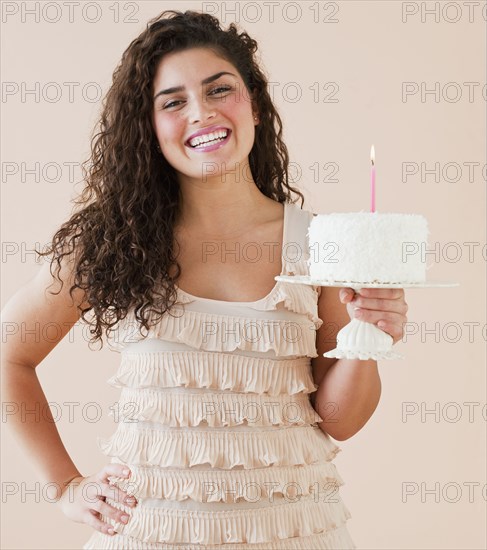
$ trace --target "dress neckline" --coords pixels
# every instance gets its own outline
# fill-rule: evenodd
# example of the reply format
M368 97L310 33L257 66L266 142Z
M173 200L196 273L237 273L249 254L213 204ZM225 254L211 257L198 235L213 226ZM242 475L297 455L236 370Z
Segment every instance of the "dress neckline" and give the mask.
M249 306L263 302L269 299L271 295L275 292L279 285L279 281L276 282L270 292L262 298L254 301L245 301L241 302L212 299L210 298L205 298L193 295L185 291L176 284L175 285L177 292L195 300L211 303L218 303L232 305L245 305ZM281 272L279 275L281 276L286 274L286 263L284 257L284 246L286 245L287 233L288 203L284 201L283 216L282 245L281 250Z

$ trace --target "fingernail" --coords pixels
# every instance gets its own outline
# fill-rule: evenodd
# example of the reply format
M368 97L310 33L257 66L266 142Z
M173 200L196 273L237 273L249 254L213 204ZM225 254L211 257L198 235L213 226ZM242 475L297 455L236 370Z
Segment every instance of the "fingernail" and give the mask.
M121 521L125 523L127 523L129 518L129 516L127 515L122 515L121 517Z
M130 470L126 469L124 469L123 472L124 475L129 476L130 472Z
M109 528L108 531L109 534L112 535L116 532L114 530L113 528Z
M128 497L125 502L129 505L135 505L136 499L132 497Z

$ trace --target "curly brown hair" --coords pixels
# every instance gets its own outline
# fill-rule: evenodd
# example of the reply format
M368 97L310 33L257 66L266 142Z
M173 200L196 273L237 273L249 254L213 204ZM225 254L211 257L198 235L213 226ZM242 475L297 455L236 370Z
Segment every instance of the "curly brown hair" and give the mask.
M95 327L89 331L94 336L90 342L102 341L103 328L108 332L133 308L137 321L147 329L152 312L161 316L172 308L177 299L176 282L181 272L174 249L174 226L180 207L181 198L176 172L161 153L151 121L153 105L152 84L159 62L167 54L195 47L207 47L234 65L242 78L248 91L254 95L260 118L249 160L252 175L259 190L266 196L280 203L293 202L291 192L301 197L301 208L304 203L303 195L288 184L288 151L282 139L282 122L268 92L268 81L255 60L258 44L245 32L240 33L233 22L225 32L216 17L194 11L166 10L148 22L145 30L129 45L113 75L112 84L102 102L101 114L95 128L100 131L91 136L91 155L82 165L83 179L86 183L80 198L73 200L80 207L55 233L49 248L39 256L54 254L51 269L56 259L58 280L63 256L74 258L73 280L69 291L71 298L74 288L83 289L88 308L78 306L82 320ZM93 320L88 322L85 315L92 310ZM177 269L174 276L169 275L173 266Z

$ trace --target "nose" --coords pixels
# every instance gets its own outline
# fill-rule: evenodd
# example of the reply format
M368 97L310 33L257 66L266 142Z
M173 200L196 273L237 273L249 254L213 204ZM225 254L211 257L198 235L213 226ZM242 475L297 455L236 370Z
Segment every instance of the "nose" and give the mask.
M191 106L189 117L189 123L195 123L210 119L215 117L215 108L208 108L208 102L203 98L199 97L195 97L192 101Z

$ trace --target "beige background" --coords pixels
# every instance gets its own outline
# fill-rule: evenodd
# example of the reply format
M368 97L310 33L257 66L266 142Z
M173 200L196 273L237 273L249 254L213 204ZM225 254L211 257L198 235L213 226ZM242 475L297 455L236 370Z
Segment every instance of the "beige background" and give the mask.
M429 278L460 282L459 289L406 290L410 327L418 332L394 347L407 359L380 363L383 391L381 403L369 423L353 438L342 443L336 463L346 483L341 492L353 515L348 527L359 549L478 549L486 547L485 520L485 337L485 239L485 93L485 21L481 2L470 15L464 2L452 3L446 12L442 1L438 19L428 14L422 23L421 9L434 7L434 2L365 1L280 3L271 21L265 8L256 22L255 3L240 3L239 16L224 13L222 2L119 2L120 22L115 22L114 2L94 2L102 16L95 24L82 19L79 7L71 24L68 11L60 1L61 18L56 24L54 7L37 21L20 12L34 2L2 2L20 9L2 23L2 80L31 89L37 81L42 89L49 82L59 83L63 95L53 103L17 93L2 96L2 305L39 270L33 255L20 252L45 244L71 211L70 201L81 189L79 167L72 178L66 166L56 182L20 173L21 162L31 169L37 161L50 179L57 179L51 163L81 162L89 152L88 137L101 103L85 101L80 91L86 83L95 82L104 93L124 49L162 9L212 9L226 26L234 19L259 41L262 61L275 90L275 101L282 115L292 161L301 167L302 177L297 183L306 196L305 208L318 212L367 210L369 206L369 150L374 142L377 156L377 209L382 212L422 213L429 220L431 246L439 247L439 258L429 257ZM37 369L48 400L57 403L61 436L80 471L87 476L100 469L106 459L96 447L96 435L109 436L116 427L108 412L119 393L105 383L118 366L119 356L104 349L96 354L88 348L82 326L76 326ZM46 501L26 457L21 455L7 430L2 431L2 548L80 548L91 534L91 528L68 521L55 506ZM440 182L419 173L402 180L403 163L424 163L429 168L440 162ZM413 95L401 98L402 82L424 83L429 89L439 82L440 97ZM334 163L338 164L337 182L315 181L314 163L321 164L320 179L330 174ZM294 102L290 82L299 85L303 96ZM313 101L312 83L319 83L321 103ZM434 409L436 402L440 414L421 417L421 409ZM319 5L321 19L334 18L336 23L313 22ZM75 82L73 103L63 82ZM323 102L338 87L337 102ZM477 163L472 179L464 163ZM466 82L478 83L469 99ZM451 101L457 87L463 92L458 101ZM403 20L403 9L419 12ZM456 182L453 164L463 168ZM70 419L68 402L78 403ZM438 503L430 492L438 482ZM291 24L297 13L293 5L301 8L301 17ZM403 408L418 412L403 418ZM424 329L439 328L438 338ZM9 169L17 165L19 172L10 176ZM469 258L468 242L476 243ZM86 18L96 17L95 7ZM402 498L406 486L412 493Z

